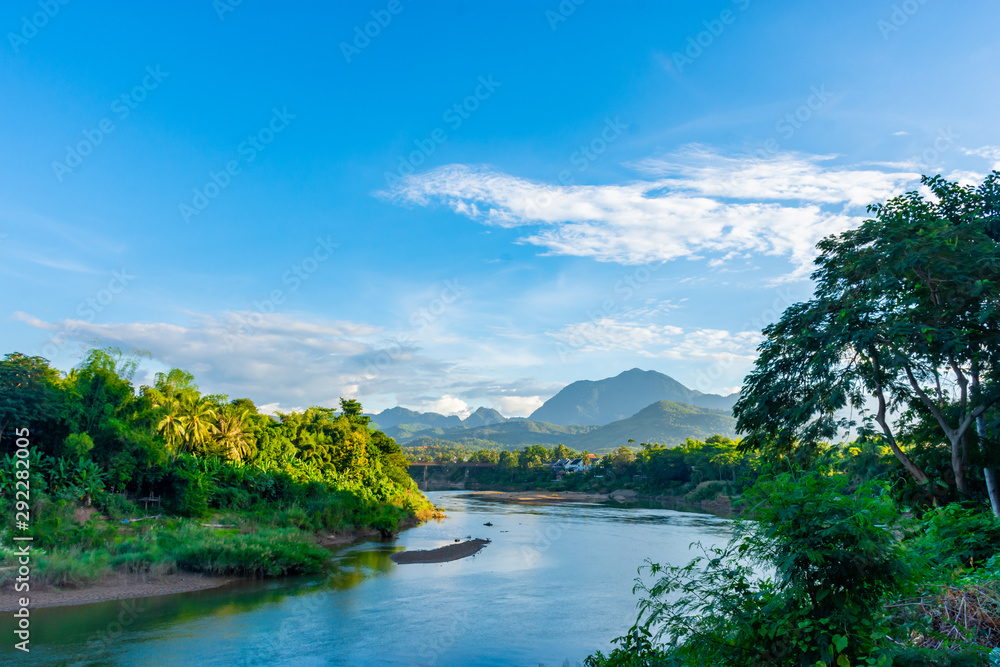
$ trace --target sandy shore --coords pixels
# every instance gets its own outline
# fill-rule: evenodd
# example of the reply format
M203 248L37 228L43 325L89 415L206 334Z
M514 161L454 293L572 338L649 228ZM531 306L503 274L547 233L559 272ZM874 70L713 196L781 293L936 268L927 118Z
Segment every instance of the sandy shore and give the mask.
M470 497L480 499L510 502L533 503L578 502L603 502L608 500L609 494L574 492L518 491L514 492L492 491L475 491L466 495Z
M406 551L393 554L389 557L398 564L421 563L444 563L475 555L489 544L489 540L476 538L468 541L453 544L430 550L424 550Z
M214 577L182 572L153 579L141 579L134 576L119 575L85 588L57 590L32 590L27 593L15 593L12 586L5 586L0 597L0 611L11 611L19 608L19 598L26 597L30 600L29 609L59 606L70 606L115 600L174 594L216 588L235 580L231 578Z

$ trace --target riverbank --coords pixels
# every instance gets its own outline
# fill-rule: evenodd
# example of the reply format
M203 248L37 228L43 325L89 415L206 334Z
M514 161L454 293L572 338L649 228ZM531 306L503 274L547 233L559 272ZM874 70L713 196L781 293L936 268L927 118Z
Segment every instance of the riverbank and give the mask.
M11 589L5 590L0 598L0 612L12 611L20 607L19 602L20 597L26 597L30 600L29 609L82 605L117 600L142 598L191 592L221 587L238 579L230 577L217 577L185 572L178 573L152 578L136 575L114 575L91 586L79 588L32 590L26 593L16 593Z
M116 600L131 599L184 593L217 588L233 582L256 578L251 576L220 576L181 570L160 575L111 573L88 585L77 587L60 587L34 583L27 594L14 592L12 583L5 584L0 599L0 612L11 611L20 607L19 601L20 597L29 597L31 608L74 606ZM371 527L315 537L315 543L327 549L347 545L357 541L380 536L381 532ZM415 516L400 522L398 532L418 525L423 521ZM443 518L444 514L435 509L430 518Z
M612 501L624 504L630 503L653 502L684 508L699 509L729 517L735 513L731 497L724 495L719 495L710 500L689 501L683 496L657 495L641 495L631 490L618 490L607 493L596 493L563 491L559 492L549 491L507 491L479 490L463 494L464 497L486 500L532 504L568 502L601 503Z
M609 498L609 494L574 492L519 491L474 491L464 494L465 497L506 502L529 503L587 502L606 502Z

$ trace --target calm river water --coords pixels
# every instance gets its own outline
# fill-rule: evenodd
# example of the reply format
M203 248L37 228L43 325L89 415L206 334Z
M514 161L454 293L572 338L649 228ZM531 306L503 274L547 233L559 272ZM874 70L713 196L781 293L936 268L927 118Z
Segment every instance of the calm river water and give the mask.
M449 517L406 531L392 544L372 541L350 545L335 553L336 571L328 576L235 585L216 590L143 599L123 615L123 601L32 611L31 655L13 651L9 629L0 649L0 664L203 666L211 665L298 665L549 666L576 665L595 649L607 650L611 639L624 633L635 620L637 599L630 593L638 568L646 558L680 565L690 560L689 543L718 544L729 539L729 521L710 515L669 510L613 507L597 504L523 505L465 498L461 492L432 492L428 495ZM493 542L475 557L443 564L395 565L388 556L398 550L435 548L469 536L490 538ZM115 623L119 616L132 620L123 629Z

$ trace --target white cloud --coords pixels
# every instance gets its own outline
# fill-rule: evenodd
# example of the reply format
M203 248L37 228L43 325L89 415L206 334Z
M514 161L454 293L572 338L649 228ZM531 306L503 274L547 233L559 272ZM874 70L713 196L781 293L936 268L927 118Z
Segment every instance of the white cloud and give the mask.
M756 348L762 339L761 334L755 331L733 332L707 328L687 330L675 326L650 324L630 321L621 316L603 318L592 321L571 324L549 335L571 350L587 352L630 352L653 358L662 358L681 361L712 361L727 365L750 362L756 358Z
M1000 170L1000 146L984 146L974 149L961 148L961 152L965 154L984 158L991 161L991 170Z
M520 239L556 254L590 257L598 261L640 264L687 258L700 259L706 254L749 253L787 257L795 269L788 278L804 277L810 270L816 241L860 223L864 206L902 192L906 183L920 177L916 172L890 172L872 167L855 169L829 166L832 157L786 153L767 160L725 157L697 145L678 153L633 165L649 179L614 185L560 186L523 179L483 167L452 165L408 177L392 191L378 194L400 204L432 205L439 202L471 218L502 227L538 227Z
M548 397L536 396L501 396L497 397L498 409L504 416L525 416L529 415L541 406Z
M472 411L466 402L449 394L445 394L440 398L423 405L421 410L427 412L434 412L445 415L456 415L463 419L469 416Z
M465 416L471 411L470 403L507 407L506 416L521 416L528 413L516 412L523 393L526 406L537 398L538 384L530 380L502 384L483 373L470 372L429 356L420 343L404 333L394 334L369 324L311 318L275 313L266 316L242 310L215 315L193 314L187 324L155 322L93 323L80 320L47 321L23 312L15 313L15 318L50 335L95 346L115 345L125 350L135 348L151 352L153 363L162 368L176 367L191 371L203 392L251 398L266 412L298 410L311 405L338 407L340 397L360 399L366 409L378 410L397 405Z
M707 196L751 200L795 200L820 204L844 204L856 207L863 207L901 193L906 183L920 178L917 172L887 172L870 168L860 169L825 166L836 155L811 155L787 152L765 159L744 156L728 157L701 146L689 146L686 150L661 159L648 159L635 164L636 168L647 175L670 177L669 185L671 189Z

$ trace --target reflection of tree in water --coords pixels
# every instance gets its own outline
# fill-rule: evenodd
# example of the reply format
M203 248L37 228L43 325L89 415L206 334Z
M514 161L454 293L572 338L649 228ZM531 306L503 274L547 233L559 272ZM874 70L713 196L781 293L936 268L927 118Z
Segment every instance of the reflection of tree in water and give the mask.
M404 550L404 548L386 545L376 549L352 551L344 554L335 561L332 572L323 588L341 590L350 588L375 575L385 573L392 569L396 565L389 559L392 554Z
M389 558L390 554L403 550L402 546L379 545L373 549L350 551L341 554L333 560L330 574L322 577L313 576L237 583L216 589L144 598L132 601L111 601L76 607L58 607L34 612L40 620L36 631L39 643L49 646L78 646L90 660L111 656L118 641L127 640L128 635L140 629L145 631L209 617L226 617L249 612L267 605L276 605L291 598L306 597L330 590L345 590L355 587L367 579L387 572L395 566ZM126 602L137 610L132 622L107 641L107 627L118 619ZM98 641L93 641L100 632Z

